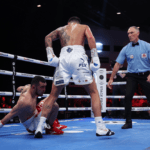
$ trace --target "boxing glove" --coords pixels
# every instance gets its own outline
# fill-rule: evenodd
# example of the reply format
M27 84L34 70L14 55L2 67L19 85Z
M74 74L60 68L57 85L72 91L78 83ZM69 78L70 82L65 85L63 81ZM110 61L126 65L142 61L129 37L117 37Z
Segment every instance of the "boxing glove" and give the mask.
M91 55L92 59L91 57L90 69L94 72L96 72L100 67L100 61L97 53L97 49L95 48L94 47L91 51Z
M56 67L59 65L59 58L55 56L54 51L53 53L53 48L49 47L46 48L48 62L49 62L51 66Z

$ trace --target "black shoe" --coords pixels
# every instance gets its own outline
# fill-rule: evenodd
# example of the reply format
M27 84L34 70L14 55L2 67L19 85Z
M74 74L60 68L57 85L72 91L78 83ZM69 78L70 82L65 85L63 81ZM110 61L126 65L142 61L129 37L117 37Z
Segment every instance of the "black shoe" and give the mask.
M35 138L43 138L42 133L41 132L37 132L34 137Z
M125 129L132 128L132 123L125 123L122 127L122 129Z

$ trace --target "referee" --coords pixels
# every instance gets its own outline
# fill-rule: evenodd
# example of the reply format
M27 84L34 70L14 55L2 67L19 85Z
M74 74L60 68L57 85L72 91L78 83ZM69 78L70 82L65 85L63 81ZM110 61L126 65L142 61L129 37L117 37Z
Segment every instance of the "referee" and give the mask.
M119 54L116 60L116 63L113 69L110 79L108 83L108 88L112 89L112 85L114 77L118 71L121 65L124 63L125 59L126 59L128 64L127 69L128 73L127 74L127 82L126 86L125 103L125 116L126 122L122 127L122 129L125 129L132 128L131 112L132 100L133 96L138 84L140 84L146 96L148 101L150 102L150 44L144 41L139 39L139 34L140 34L139 30L136 26L132 26L128 29L127 33L130 41L131 42L124 47L123 48Z

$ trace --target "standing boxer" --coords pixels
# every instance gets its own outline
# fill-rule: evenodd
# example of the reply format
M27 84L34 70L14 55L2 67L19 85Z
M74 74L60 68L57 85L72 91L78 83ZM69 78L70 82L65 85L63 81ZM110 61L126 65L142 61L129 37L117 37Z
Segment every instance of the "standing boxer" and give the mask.
M53 104L57 99L64 86L68 84L71 77L72 77L75 84L78 85L83 85L83 86L90 95L92 100L92 108L94 113L96 125L97 126L96 133L97 136L108 135L114 135L114 132L106 128L103 122L101 114L101 106L99 94L96 85L95 81L92 76L91 70L94 72L98 70L100 67L100 63L99 58L97 52L95 39L90 29L87 25L81 25L80 23L80 19L77 17L71 17L68 22L68 25L59 28L53 31L45 37L45 43L47 54L48 61L51 63L51 66L57 67L56 70L54 77L54 81L52 85L52 89L50 95L45 102L43 107L42 109L42 113L39 124L35 133L35 138L42 138L42 127L45 122L46 118L48 118L52 108ZM58 59L55 55L53 51L52 45L52 41L53 41L59 38L61 43L62 48L61 51L60 56ZM92 60L89 68L87 55L85 53L84 44L85 38L87 38L89 46L91 50L91 54Z

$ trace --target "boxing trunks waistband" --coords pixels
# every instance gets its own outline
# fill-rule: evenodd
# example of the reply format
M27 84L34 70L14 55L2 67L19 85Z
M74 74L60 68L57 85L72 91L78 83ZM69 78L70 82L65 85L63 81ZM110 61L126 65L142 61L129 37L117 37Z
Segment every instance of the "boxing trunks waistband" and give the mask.
M81 45L70 45L63 47L61 50L60 56L66 54L73 53L71 52L76 52L85 53L85 50L83 46Z

